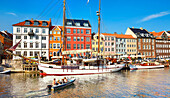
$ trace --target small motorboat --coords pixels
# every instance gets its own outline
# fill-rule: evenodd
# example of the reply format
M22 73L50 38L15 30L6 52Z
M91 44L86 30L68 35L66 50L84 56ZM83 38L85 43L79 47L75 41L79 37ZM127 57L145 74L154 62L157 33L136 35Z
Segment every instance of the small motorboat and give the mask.
M49 85L47 86L48 90L56 90L64 88L72 84L73 84L76 79L74 78L70 79L69 78L67 83L63 83L58 85L54 85L53 87L53 85Z
M11 70L8 70L0 72L0 74L7 74L11 72Z

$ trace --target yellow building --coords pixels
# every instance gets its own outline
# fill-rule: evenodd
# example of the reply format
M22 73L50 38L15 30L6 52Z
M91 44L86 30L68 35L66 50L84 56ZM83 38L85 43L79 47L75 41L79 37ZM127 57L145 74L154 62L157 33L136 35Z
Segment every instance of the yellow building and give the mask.
M129 35L128 34L128 38L126 40L126 51L128 55L130 54L131 55L135 55L137 52L137 42L135 38L133 36Z
M98 34L96 34L93 36L92 45L92 50L93 50L92 54L93 56L97 56L98 52ZM99 46L100 50L100 55L103 55L104 53L104 35L100 34L100 48Z

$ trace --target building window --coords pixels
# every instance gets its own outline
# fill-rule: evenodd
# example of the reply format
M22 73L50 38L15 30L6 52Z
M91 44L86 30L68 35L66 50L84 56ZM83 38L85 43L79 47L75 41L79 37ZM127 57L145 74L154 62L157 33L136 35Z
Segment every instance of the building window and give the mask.
M52 37L50 37L50 41L52 41Z
M107 42L105 42L105 46L107 46Z
M44 21L42 24L42 26L47 26L47 22Z
M105 40L107 40L107 37L105 37Z
M16 36L16 39L21 39L21 36Z
M105 51L107 51L107 48L105 48Z
M90 44L86 44L86 49L90 49Z
M77 37L77 41L80 41L80 37Z
M84 37L81 37L81 41L84 41Z
M34 56L38 56L39 52L40 51L35 51L34 54Z
M90 37L86 37L86 42L90 42Z
M43 30L42 28L42 33L46 33L44 28Z
M81 45L81 49L84 49L84 45L82 43Z
M67 37L67 41L71 41L71 37Z
M104 44L102 43L104 42L100 42L100 45Z
M30 56L33 56L33 52L31 50L30 52Z
M60 43L58 43L57 46L58 50L60 47Z
M50 44L50 48L52 48L52 44Z
M56 41L56 37L53 37L53 40Z
M56 56L56 52L53 52L53 56Z
M67 49L71 49L71 44L67 44Z
M27 33L27 28L24 28L24 33Z
M80 29L77 29L77 33L79 34L80 33Z
M21 32L20 31L20 28L17 28L17 33Z
M39 38L38 34L36 37L37 41Z
M108 42L108 46L110 46L110 42ZM108 38L109 38L109 37L108 36Z
M27 39L27 36L24 36L24 39Z
M76 44L73 44L73 48L76 49Z
M30 48L33 48L33 43L30 43Z
M17 56L18 55L21 55L21 51L16 51Z
M58 35L59 33L60 35L60 31L56 31Z
M24 48L27 48L27 43L24 43Z
M111 37L112 41L114 40L114 37Z
M81 34L83 34L83 29L81 29Z
M152 56L154 56L154 52L152 52Z
M152 45L152 49L154 49L154 45Z
M53 49L56 49L56 43L53 43Z
M30 36L30 39L33 39L33 36Z
M57 37L57 41L60 41L60 37Z
M24 51L24 56L27 56L27 51Z
M108 37L108 40L110 40L110 37Z
M90 30L86 30L86 34L90 34Z
M39 43L36 43L36 48L39 48Z
M76 37L74 37L74 41L76 41Z
M143 49L145 49L145 45L143 45Z
M39 29L37 28L35 31L35 33L39 33Z
M108 48L108 51L110 51L110 48Z
M98 45L98 42L96 42L96 45Z
M45 38L43 35L42 40L46 40L46 36Z
M140 39L138 39L138 42L140 42Z
M76 29L73 29L73 33L76 33Z
M46 48L46 43L42 43L42 48Z
M114 51L114 48L112 48L112 51Z
M77 49L80 49L80 44L77 44Z
M67 29L67 33L71 33L71 29Z

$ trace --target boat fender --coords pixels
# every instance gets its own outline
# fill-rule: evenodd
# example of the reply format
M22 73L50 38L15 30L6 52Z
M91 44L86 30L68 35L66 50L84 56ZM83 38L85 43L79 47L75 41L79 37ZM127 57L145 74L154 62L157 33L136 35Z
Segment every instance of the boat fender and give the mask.
M49 68L53 68L53 66L49 66Z
M50 90L51 90L52 86L53 85L47 85L47 89Z

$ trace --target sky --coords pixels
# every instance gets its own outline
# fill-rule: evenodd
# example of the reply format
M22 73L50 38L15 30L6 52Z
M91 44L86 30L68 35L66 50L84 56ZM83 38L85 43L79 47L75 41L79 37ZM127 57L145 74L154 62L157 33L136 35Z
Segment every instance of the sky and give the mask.
M170 10L169 3L170 5L170 0L101 0L101 32L104 33L112 33L117 32L118 34L123 33L123 35L126 31L128 27L133 27L138 28L142 27L150 32L153 31L157 32L164 31L170 31ZM62 21L63 13L63 0L0 0L1 5L0 8L0 31L6 30L12 33L12 25L32 18L38 20L47 20L52 19L52 25L62 25L63 19ZM96 10L97 12L99 8L99 0L86 0L66 0L66 18L71 19L80 19L89 20L92 27L92 32L97 32L98 28L98 18L96 14Z

